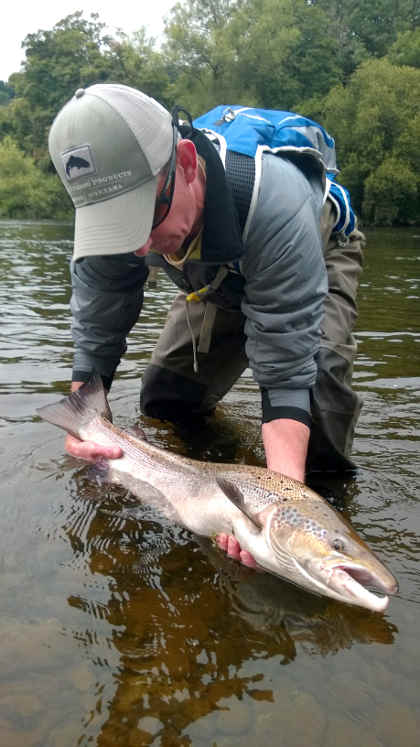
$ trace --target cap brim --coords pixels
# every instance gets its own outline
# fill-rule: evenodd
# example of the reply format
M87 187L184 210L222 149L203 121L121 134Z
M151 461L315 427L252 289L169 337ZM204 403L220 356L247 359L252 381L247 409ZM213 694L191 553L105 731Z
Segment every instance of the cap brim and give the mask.
M77 260L85 256L106 255L134 252L143 246L149 238L152 227L156 196L158 176L152 178L142 185L123 194L101 202L76 209L73 259Z

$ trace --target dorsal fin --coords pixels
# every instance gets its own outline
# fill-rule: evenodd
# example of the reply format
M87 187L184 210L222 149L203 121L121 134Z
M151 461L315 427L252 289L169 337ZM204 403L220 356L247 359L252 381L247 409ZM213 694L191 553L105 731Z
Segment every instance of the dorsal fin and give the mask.
M257 517L250 512L246 506L244 496L238 487L231 481L223 477L218 476L215 478L216 482L225 495L252 523L259 531L263 528Z

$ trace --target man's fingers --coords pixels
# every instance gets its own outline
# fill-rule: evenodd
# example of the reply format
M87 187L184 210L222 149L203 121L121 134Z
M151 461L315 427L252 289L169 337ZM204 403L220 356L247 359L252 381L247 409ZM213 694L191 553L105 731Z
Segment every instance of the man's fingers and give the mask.
M216 542L219 548L228 554L228 556L240 562L244 565L251 568L256 568L256 563L252 555L247 551L241 550L240 545L236 538L232 535L222 533L216 536Z
M255 569L257 567L256 562L253 556L247 551L240 550L240 562L247 567Z
M121 448L117 446L102 446L92 442L86 441L82 441L70 435L66 439L65 447L67 452L72 456L83 459L87 461L94 461L100 458L111 459L115 459L121 457L123 453Z
M227 549L227 554L232 558L236 560L240 560L240 553L241 549L239 543L235 537L230 534L228 538Z

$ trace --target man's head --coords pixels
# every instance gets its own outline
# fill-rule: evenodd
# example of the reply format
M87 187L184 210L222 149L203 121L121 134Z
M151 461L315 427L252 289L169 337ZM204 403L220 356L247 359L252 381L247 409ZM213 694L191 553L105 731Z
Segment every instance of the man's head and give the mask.
M74 259L90 255L134 252L145 244L153 228L165 219L170 207L175 180L177 132L169 112L155 100L130 87L114 84L97 84L85 89L79 89L54 120L49 137L49 149L54 165L76 208Z

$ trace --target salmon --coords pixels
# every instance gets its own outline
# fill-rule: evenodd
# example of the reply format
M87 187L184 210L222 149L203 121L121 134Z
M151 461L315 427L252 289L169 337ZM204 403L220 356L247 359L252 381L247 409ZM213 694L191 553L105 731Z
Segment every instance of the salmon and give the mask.
M209 537L222 533L234 534L243 550L247 550L255 559L257 566L310 592L378 612L386 610L390 596L398 590L398 582L340 513L319 495L303 483L265 468L240 464L211 463L190 459L148 443L146 439L120 429L110 422L110 411L101 378L96 375L77 391L56 403L41 408L37 411L40 417L82 440L88 440L104 446L117 445L124 451L122 458L99 461L98 467L104 480L123 486L145 503L154 507L165 516L196 534Z

